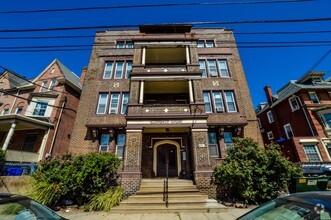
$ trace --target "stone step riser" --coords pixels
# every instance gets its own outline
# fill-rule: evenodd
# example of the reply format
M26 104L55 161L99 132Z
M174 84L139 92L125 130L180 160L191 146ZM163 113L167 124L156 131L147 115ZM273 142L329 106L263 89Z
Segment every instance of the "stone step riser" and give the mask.
M156 198L150 199L139 199L129 198L129 199L123 202L123 204L148 204L153 203L151 204L163 203L163 198L159 198L155 199ZM192 199L182 199L178 198L174 199L175 198L170 198L168 199L169 203L175 204L185 204L202 203L206 203L207 201L207 199L206 198Z

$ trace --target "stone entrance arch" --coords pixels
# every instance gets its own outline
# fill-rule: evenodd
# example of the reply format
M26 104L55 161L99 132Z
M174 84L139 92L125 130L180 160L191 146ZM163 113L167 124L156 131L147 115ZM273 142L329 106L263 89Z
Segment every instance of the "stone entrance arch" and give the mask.
M158 147L166 144L170 145L174 145L176 147L177 159L177 167L178 171L177 173L179 177L181 170L181 163L180 144L175 141L171 140L162 140L157 142L156 142L153 147L153 171L155 174L155 176L158 176L157 171L157 149Z

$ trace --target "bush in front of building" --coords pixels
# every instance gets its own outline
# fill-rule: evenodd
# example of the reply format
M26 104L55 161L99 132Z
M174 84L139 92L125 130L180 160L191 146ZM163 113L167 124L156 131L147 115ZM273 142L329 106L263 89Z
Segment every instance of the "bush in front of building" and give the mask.
M288 193L295 176L296 177L302 175L301 169L295 164L291 162L281 155L278 144L272 144L265 147L265 149L258 146L258 144L249 138L235 139L235 145L227 151L228 155L221 165L215 167L213 174L217 188L218 198L224 201L231 201L233 202L240 201L246 204L260 204L276 197L285 192Z
M45 205L54 207L55 206L68 205L75 204L80 206L88 203L94 195L107 192L109 190L116 190L115 186L117 186L117 171L121 161L115 155L110 153L108 154L90 153L90 154L74 156L70 155L63 155L62 157L44 161L32 176L33 178L33 191L30 196L39 202ZM110 197L106 198L116 201L123 196L119 193L114 193L114 198Z

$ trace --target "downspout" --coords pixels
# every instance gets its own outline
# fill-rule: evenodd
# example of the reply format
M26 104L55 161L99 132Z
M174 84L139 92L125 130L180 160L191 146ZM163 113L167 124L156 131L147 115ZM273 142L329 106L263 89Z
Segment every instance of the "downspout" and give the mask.
M19 94L20 90L18 90L13 102L11 107L9 111L9 114L11 114L13 108L15 103L16 103L17 98Z
M52 153L54 145L55 139L57 135L59 127L60 122L62 117L64 107L67 101L67 97L65 96L62 104L60 114L57 122L56 127L52 140L51 146L49 152L50 155L52 155Z
M302 104L300 97L296 95L292 95L298 98L300 106L302 109L304 114L310 130L313 137L314 135L315 137L315 134L312 127L306 112L305 109Z

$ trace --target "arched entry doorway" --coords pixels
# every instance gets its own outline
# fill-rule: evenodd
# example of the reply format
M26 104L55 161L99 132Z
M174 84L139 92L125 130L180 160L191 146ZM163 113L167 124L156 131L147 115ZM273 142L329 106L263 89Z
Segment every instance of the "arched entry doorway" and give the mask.
M181 169L180 146L177 142L170 140L163 140L156 143L155 142L154 149L153 168L154 172L157 177L165 177L166 175L166 165L167 161L169 162L168 173L169 177L178 177L180 173Z

